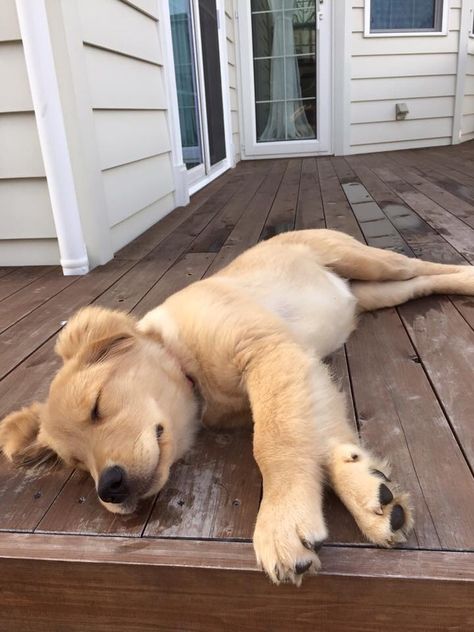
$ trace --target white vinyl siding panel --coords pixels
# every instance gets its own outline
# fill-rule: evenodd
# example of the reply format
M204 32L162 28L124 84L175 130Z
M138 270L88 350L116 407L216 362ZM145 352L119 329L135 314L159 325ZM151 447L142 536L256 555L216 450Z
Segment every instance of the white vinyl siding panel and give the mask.
M240 134L239 123L237 73L236 68L237 61L236 32L234 21L235 13L232 0L225 0L225 23L227 43L228 68L229 78L230 104L231 109L232 131L232 141L234 149L234 153L235 161L237 162L241 159L240 150Z
M120 54L86 46L85 55L92 107L98 109L166 109L165 90L162 67L140 61Z
M16 9L15 0L0 0L0 41L2 42L16 40L20 40L21 38L19 26Z
M371 0L352 0L351 116L350 151L354 153L390 150L447 144L451 142L455 100L461 8L460 0L449 0L448 31L446 35L421 36L413 34L397 37L384 36L364 37L364 5ZM409 109L407 120L396 121L396 103L406 103Z
M0 114L0 178L18 178L41 177L45 175L36 124L35 116L33 112L10 114L6 113Z
M121 222L111 228L111 235L114 252L117 251L136 237L142 233L150 226L169 213L171 209L175 207L173 194L169 194Z
M9 112L16 112L33 111L33 107L26 67L23 49L21 41L0 43L0 113Z
M44 168L18 21L15 0L0 0L0 254L0 265L38 265L59 263L59 255L49 193Z
M109 219L112 226L133 215L158 200L167 196L173 189L173 181L171 163L169 153L127 164L108 170L103 173L105 193L109 209Z
M164 73L157 11L158 5L144 0L131 2L119 0L81 0L80 7L86 66L98 153L113 247L117 250L155 223L174 208L174 187Z
M32 222L31 215L34 211L35 219L35 238L54 238L56 234L53 219L49 194L46 180L42 178L24 179L10 179L0 180L0 234L3 239L30 239L32 235Z
M120 0L81 0L78 4L80 11L83 28L83 38L85 42L157 64L162 64L162 58L160 44L157 34L157 25L155 20L132 8Z
M29 238L30 239L3 239L0 243L0 266L20 266L43 265L50 265L59 264L60 258L58 243L56 239Z
M166 115L164 111L109 110L96 110L94 114L94 118L98 147L102 169L108 169L128 163L168 152L170 148Z

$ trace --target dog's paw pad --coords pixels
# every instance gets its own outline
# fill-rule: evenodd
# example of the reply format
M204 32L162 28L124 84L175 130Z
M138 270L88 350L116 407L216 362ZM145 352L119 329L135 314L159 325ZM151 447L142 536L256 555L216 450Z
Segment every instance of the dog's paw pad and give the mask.
M312 560L307 560L309 561L302 561L297 563L294 571L296 575L301 575L308 571L312 564Z
M392 491L383 483L382 483L379 488L379 500L381 505L383 506L387 505L392 502L394 497Z
M398 531L404 526L406 519L405 512L402 506L398 504L393 506L390 516L390 525L392 532Z

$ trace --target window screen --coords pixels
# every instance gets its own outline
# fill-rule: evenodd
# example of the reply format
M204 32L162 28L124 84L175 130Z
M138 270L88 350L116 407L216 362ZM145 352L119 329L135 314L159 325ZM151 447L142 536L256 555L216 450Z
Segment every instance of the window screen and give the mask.
M371 0L371 21L370 19L371 32L388 32L392 31L396 32L411 31L440 31L442 19L442 0Z

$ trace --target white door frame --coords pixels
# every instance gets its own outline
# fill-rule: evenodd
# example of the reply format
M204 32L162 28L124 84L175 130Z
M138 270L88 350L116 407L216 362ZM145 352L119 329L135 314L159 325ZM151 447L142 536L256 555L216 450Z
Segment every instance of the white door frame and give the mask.
M175 196L177 205L188 203L190 196L235 165L232 137L227 48L227 43L225 27L225 11L224 0L216 0L221 79L225 138L226 158L211 168L208 164L207 174L202 167L199 173L194 170L187 170L184 164L178 108L177 89L174 71L174 61L168 0L157 0L159 4L159 13L162 23L164 66L168 96L167 100L168 110L168 117L171 140L176 191ZM206 116L206 108L202 62L202 57L200 50L196 57L198 93L200 101L201 117L201 134L207 133ZM195 46L200 48L200 30L198 4L198 0L190 0L194 16Z
M243 127L243 138L242 157L245 159L286 157L291 156L300 156L332 153L332 114L333 110L332 67L332 7L329 0L319 0L319 11L317 11L318 42L319 44L316 56L318 66L317 71L317 139L257 143L256 136L255 95L253 65L251 12L249 0L237 0L238 14L238 25L240 48L240 68L241 84L247 88L241 91L239 96Z

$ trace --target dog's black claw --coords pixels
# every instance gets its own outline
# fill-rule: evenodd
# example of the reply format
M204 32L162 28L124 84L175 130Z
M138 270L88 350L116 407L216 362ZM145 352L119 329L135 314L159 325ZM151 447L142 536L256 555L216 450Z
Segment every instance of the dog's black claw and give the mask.
M281 581L282 578L281 578L278 566L275 566L274 571L274 572L276 576L278 581Z
M295 567L295 573L296 575L300 575L306 572L310 567L312 563L311 559L310 561L302 562L298 562Z
M400 529L404 525L405 521L405 513L403 507L400 505L395 505L392 510L390 518L390 526L392 531L396 531Z
M317 554L321 549L324 543L324 540L319 541L311 542L305 539L306 540L302 540L303 545L309 550L313 551Z
M388 505L393 499L393 495L391 491L386 485L382 483L379 488L379 500L381 505Z
M381 471L376 469L371 469L371 473L376 476L382 479L387 482L391 482L389 478Z

